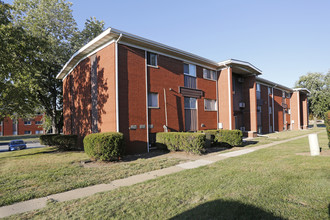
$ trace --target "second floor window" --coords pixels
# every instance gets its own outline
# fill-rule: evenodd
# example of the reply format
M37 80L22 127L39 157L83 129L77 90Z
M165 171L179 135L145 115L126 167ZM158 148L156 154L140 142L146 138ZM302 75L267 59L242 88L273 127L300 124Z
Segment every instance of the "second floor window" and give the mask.
M261 99L261 91L260 84L257 83L256 86L256 93L257 99Z
M153 66L157 66L158 65L157 60L157 54L149 52L147 52L147 65Z
M207 79L216 80L216 72L212 70L207 69L203 69L203 78Z
M192 88L195 89L197 88L196 83L196 66L191 64L184 64L184 86L188 88Z

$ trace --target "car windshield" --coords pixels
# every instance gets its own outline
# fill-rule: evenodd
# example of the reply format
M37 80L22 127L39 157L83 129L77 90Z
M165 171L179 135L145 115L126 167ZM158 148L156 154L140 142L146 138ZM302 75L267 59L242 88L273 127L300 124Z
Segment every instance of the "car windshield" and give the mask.
M25 143L21 140L17 140L19 141L12 141L11 144L23 144Z

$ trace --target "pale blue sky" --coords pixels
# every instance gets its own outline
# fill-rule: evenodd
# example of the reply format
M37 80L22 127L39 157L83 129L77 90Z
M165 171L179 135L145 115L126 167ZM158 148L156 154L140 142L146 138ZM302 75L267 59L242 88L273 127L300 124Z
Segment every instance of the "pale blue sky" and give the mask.
M289 87L292 87L297 79L308 72L327 72L330 68L330 0L245 0L217 1L205 0L201 1L171 0L167 1L143 0L128 1L122 0L96 0L92 1L82 0L72 0L73 15L82 30L85 20L91 16L95 16L99 20L105 20L105 27L112 27L187 51L215 61L222 61L232 58L250 62L263 71L262 77Z

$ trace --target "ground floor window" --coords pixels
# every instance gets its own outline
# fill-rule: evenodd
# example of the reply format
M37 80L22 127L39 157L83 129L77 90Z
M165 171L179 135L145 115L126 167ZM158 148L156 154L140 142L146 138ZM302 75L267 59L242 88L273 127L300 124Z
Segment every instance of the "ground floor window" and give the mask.
M158 93L148 93L148 107L153 108L157 108L158 106Z
M31 134L31 131L24 131L24 134Z
M217 109L216 100L206 99L204 99L204 110L209 111L216 111Z

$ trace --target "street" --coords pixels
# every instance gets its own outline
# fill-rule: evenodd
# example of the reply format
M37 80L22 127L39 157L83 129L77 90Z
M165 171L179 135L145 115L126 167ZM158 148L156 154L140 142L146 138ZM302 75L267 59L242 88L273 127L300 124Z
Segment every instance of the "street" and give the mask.
M38 142L36 143L27 143L27 149L36 148L44 147L46 146L42 145ZM0 153L3 152L7 152L8 150L8 145L0 145Z

